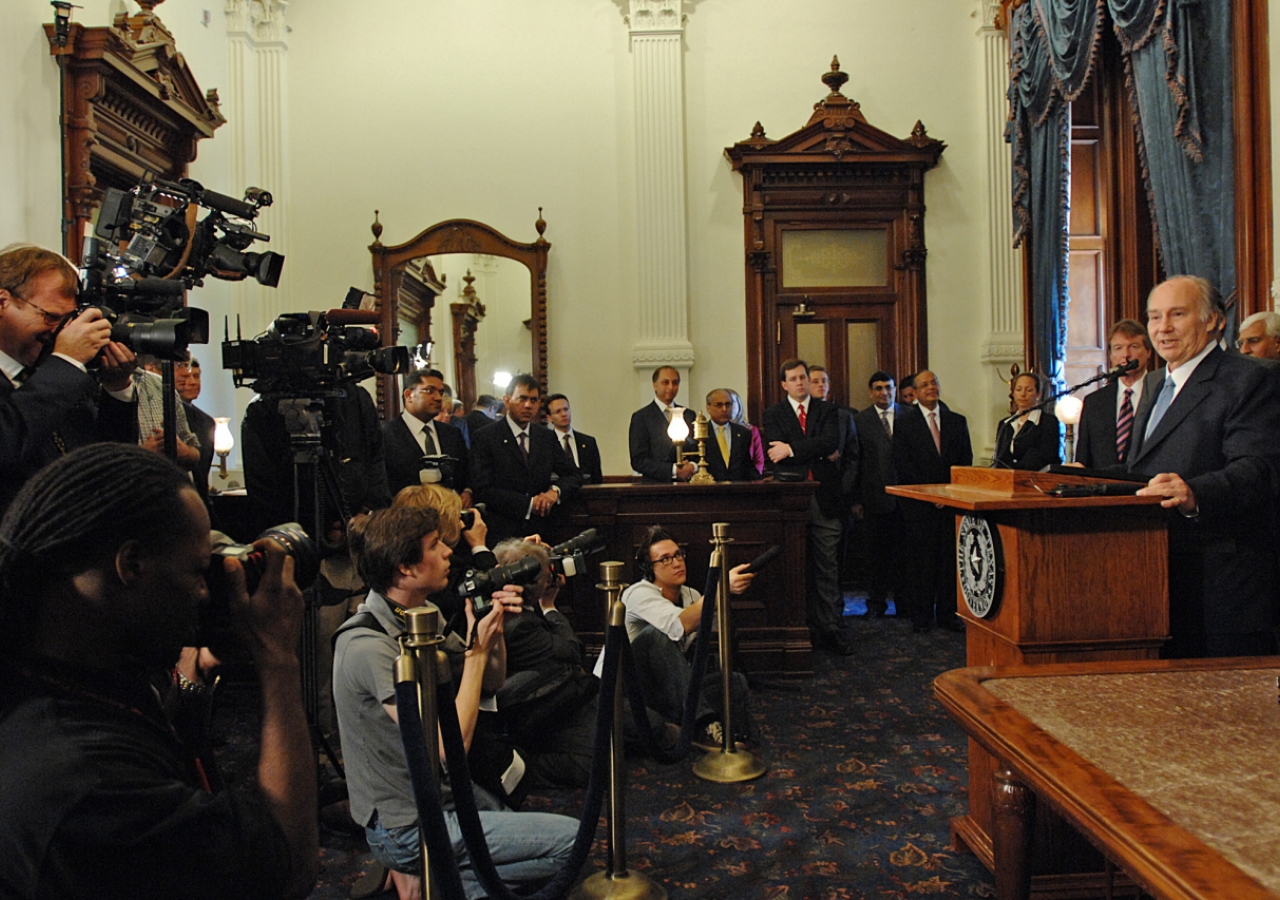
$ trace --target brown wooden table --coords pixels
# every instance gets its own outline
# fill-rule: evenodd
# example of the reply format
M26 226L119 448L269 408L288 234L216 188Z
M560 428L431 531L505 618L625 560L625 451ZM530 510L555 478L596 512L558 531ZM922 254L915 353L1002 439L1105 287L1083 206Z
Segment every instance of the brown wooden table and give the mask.
M1248 659L1114 662L961 669L942 674L934 682L935 695L970 736L1001 763L989 787L995 808L993 842L997 897L1004 900L1031 896L1031 830L1037 800L1047 804L1151 895L1160 898L1219 898L1237 900L1280 897L1280 706L1277 702L1280 657Z
M594 526L606 537L605 552L592 557L588 574L572 579L559 604L593 653L603 644L603 608L596 586L596 565L603 560L624 561L624 580L634 581L634 554L641 533L652 524L667 526L687 555L690 586L702 591L710 558L711 523L728 522L733 543L727 548L731 566L749 562L773 544L783 546L784 554L759 574L746 594L732 598L731 611L736 644L736 666L746 671L794 676L812 675L812 648L805 618L805 536L811 497L818 487L816 482L755 482L700 485L635 482L608 483L584 487L569 505L569 523L574 533Z

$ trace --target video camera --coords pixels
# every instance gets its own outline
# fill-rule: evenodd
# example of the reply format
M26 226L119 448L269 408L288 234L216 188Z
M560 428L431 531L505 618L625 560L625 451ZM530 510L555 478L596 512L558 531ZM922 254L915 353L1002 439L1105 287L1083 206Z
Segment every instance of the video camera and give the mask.
M317 395L365 379L376 373L395 374L408 371L411 350L402 346L382 347L376 324L380 318L378 312L344 308L321 311L290 313L279 315L265 333L250 340L225 338L223 345L223 368L231 369L236 387L248 386L258 394Z
M191 178L174 182L153 178L129 192L108 188L93 235L85 238L79 308L97 307L112 324L112 339L136 351L170 359L181 358L190 343L208 343L208 312L185 306L184 293L210 275L223 280L242 280L251 275L262 285L276 287L285 257L273 252L245 252L254 241L270 239L244 222L232 222L227 216L252 221L261 208L272 205L272 195L258 188L248 188L242 201L207 190ZM204 220L197 222L199 207L211 210Z
M585 565L587 556L597 553L604 549L604 542L600 540L596 529L592 528L565 542L551 548L551 572L557 576L571 577L586 571Z
M484 572L468 570L457 587L459 598L471 597L476 618L486 615L492 605L491 594L508 584L525 585L535 582L541 573L541 564L536 556L530 555L504 566L499 566ZM600 540L596 529L592 528L567 541L552 547L550 551L550 569L553 576L571 577L585 572L585 558L603 549L604 545Z

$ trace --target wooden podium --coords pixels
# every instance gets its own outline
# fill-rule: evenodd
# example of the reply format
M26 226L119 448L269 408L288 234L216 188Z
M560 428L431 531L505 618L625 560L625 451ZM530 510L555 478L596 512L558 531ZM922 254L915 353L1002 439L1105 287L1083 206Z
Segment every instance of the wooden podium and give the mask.
M898 486L885 489L896 495L956 509L959 577L957 606L967 630L967 663L970 667L1155 659L1169 634L1166 512L1155 497L1119 496L1057 497L1048 493L1060 485L1088 486L1107 483L1093 478L1003 469L953 467L951 484ZM971 738L970 742L969 813L952 821L953 841L970 849L992 869L992 780L998 761Z

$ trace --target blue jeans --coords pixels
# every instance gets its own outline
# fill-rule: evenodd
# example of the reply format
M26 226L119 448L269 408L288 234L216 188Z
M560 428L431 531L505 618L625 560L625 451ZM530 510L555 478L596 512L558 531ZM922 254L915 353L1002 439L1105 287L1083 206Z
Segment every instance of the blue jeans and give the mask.
M481 811L479 815L492 859L504 883L511 887L544 882L555 876L569 859L579 823L570 817L544 813L500 811ZM419 828L417 824L392 828L385 828L376 817L366 829L366 837L374 857L385 866L405 873L418 873L420 866ZM455 812L447 809L444 814L467 899L482 900L488 896L480 884L465 846Z

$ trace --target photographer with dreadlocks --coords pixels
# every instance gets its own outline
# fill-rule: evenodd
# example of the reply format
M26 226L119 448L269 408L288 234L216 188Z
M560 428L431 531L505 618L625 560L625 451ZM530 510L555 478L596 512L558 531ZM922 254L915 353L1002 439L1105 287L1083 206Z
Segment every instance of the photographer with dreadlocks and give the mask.
M101 443L74 451L36 474L19 493L0 526L0 767L0 896L20 898L183 898L306 897L318 870L315 775L301 695L297 653L303 599L293 580L293 561L265 541L266 568L252 597L239 562L219 559L227 577L231 614L253 659L261 687L262 716L256 793L224 790L200 739L203 678L194 654L179 651L197 643L197 608L210 600L205 578L211 555L209 516L187 476L162 456L125 444Z
M406 610L420 607L447 583L451 548L442 537L440 516L434 509L397 506L354 519L351 528L352 550L360 575L372 589L358 613L339 630L335 644L333 680L353 816L364 827L373 856L387 868L401 900L422 897L419 818L398 725L393 668ZM529 887L552 878L568 860L578 825L574 819L550 814L512 812L480 786L474 786L480 817L493 861L505 883ZM492 609L477 622L471 601L466 601L467 630L475 636L465 652L461 676L456 681L456 709L465 748L471 745L491 656L502 639L505 619L520 612L522 604L519 587L507 586L492 594ZM447 824L468 899L486 897L465 847L447 783L441 786Z

